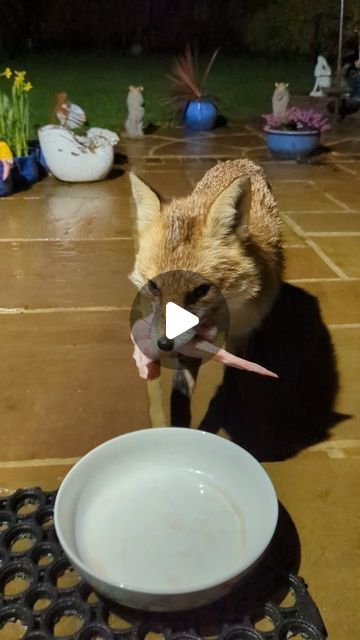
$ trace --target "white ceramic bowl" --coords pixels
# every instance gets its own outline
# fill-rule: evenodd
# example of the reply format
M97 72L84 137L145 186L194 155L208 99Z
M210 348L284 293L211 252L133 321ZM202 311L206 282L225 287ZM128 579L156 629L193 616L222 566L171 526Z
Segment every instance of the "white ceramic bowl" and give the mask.
M263 468L249 453L226 439L193 429L163 428L136 431L106 442L88 453L72 468L60 487L55 504L55 529L66 554L81 575L100 593L115 601L131 607L155 611L178 610L200 606L228 593L241 576L260 558L273 536L278 516L278 502L272 483Z

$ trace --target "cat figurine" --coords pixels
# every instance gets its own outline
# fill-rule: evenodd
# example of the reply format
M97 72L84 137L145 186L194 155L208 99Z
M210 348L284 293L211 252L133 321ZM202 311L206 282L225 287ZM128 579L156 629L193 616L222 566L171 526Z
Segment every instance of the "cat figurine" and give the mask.
M128 116L125 123L125 129L128 136L134 138L141 137L144 135L143 130L144 107L143 90L143 86L129 86L129 90L127 98Z
M290 83L276 82L275 85L275 89L272 98L273 115L276 117L283 117L287 110L290 96L288 88Z

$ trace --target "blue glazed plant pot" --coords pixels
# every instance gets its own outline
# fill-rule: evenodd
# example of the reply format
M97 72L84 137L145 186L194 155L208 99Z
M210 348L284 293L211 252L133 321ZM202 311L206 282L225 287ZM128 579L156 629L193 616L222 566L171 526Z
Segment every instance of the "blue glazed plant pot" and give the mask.
M265 128L266 142L269 149L274 158L290 160L296 160L306 158L319 146L320 138L320 131L288 131Z
M0 160L0 197L4 197L9 195L13 192L13 188L12 169L10 172L8 176L4 181L3 176L3 169L4 169L2 160L1 162Z
M39 179L39 167L37 157L35 150L31 150L28 155L14 158L13 179L15 188L19 189L28 187L34 183Z
M29 142L29 151L30 153L34 152L39 166L38 165L39 173L39 177L41 178L49 174L49 169L46 162L43 154L38 140L34 140Z
M205 131L213 128L218 114L216 106L208 99L201 98L189 101L184 111L183 120L186 127L192 130L199 131Z

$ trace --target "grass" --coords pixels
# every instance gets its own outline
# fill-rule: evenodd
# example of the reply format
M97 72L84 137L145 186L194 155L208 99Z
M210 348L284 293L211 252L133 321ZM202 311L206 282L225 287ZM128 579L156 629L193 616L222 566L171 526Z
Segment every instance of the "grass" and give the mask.
M120 131L126 118L126 98L128 85L143 85L146 111L145 123L168 125L171 118L170 110L164 103L168 95L169 82L166 78L173 61L172 57L160 56L131 58L118 54L65 54L59 53L40 56L29 55L9 61L2 61L15 69L26 69L30 80L34 86L30 98L30 109L31 125L33 132L40 126L49 122L51 109L55 92L66 91L73 102L84 108L91 126L101 126ZM208 84L208 92L217 98L221 113L231 121L241 121L258 117L264 112L271 110L271 99L275 81L289 81L292 94L307 92L312 88L312 64L303 60L289 62L285 60L277 61L257 58L235 57L225 57L220 54L212 70Z

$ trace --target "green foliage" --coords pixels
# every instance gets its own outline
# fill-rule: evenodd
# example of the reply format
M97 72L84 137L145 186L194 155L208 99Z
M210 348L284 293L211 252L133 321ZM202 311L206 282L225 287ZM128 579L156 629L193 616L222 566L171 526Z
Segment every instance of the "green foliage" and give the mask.
M28 151L29 129L29 105L28 94L32 87L31 82L25 82L26 71L17 71L13 74L8 67L0 76L6 76L7 80L1 78L2 82L8 82L12 75L14 77L9 94L0 87L0 139L6 142L15 156L21 156L26 155Z
M30 113L31 137L35 136L38 127L49 123L55 94L66 90L71 101L85 109L90 126L102 126L121 132L127 113L126 100L129 84L144 86L145 124L165 125L174 123L167 101L169 90L169 82L165 76L170 72L173 56L145 56L135 59L116 54L79 55L63 54L59 56L25 56L13 61L14 68L27 68L36 89L31 96ZM310 92L313 82L313 65L311 61L300 59L290 62L286 58L273 60L263 57L227 56L219 54L208 81L208 93L215 98L222 114L232 121L257 118L271 109L271 99L275 81L290 81L290 93ZM208 56L199 62L208 63Z

